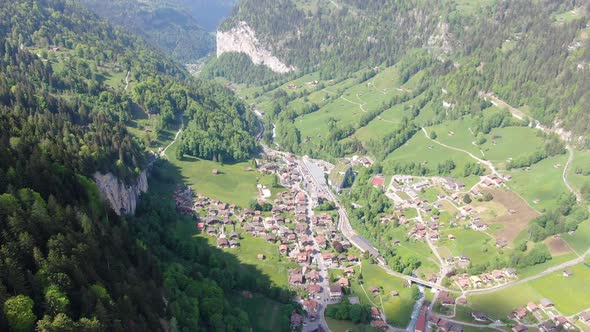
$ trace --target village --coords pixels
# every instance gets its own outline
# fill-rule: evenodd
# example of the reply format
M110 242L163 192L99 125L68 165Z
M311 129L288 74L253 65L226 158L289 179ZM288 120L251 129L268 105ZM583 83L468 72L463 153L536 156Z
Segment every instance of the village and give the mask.
M260 238L270 244L278 245L278 254L299 266L288 271L288 285L297 296L293 299L300 303L307 315L292 312L291 321L293 329L314 330L324 325L324 312L327 305L346 300L353 304L360 302L351 293L351 282L364 254L342 234L339 228L339 215L336 210L320 211L319 206L332 200L326 192L314 187L310 171L290 154L267 154L264 159L257 160L257 171L263 174L276 175L279 183L285 189L273 195L270 188L258 184L258 200L262 207L255 209L242 208L200 195L187 187L177 189L174 196L178 210L193 217L200 232L216 239L217 246L222 249L238 248L245 235ZM438 257L436 243L442 240L442 229L446 230L445 241L455 241L452 229L466 229L484 233L490 228L482 219L478 210L464 200L465 195L470 195L474 201L484 201L488 188L502 188L510 176L484 175L469 189L461 182L447 177L418 177L401 175L393 176L387 185L385 175L376 175L371 180L371 185L382 190L395 203L393 212L380 218L381 223L395 222L407 228L407 240L427 242ZM451 272L457 269L463 270L471 264L471 259L462 253L455 256L441 257L441 271L427 276L426 281L440 286L444 277L460 295L439 289L432 303L424 302L416 321L415 331L437 330L459 332L464 328L448 317L457 305L464 306L468 305L465 291L498 287L519 279L515 268L496 269L476 275ZM514 332L522 332L534 327L547 332L555 331L558 326L568 329L574 329L568 319L553 308L546 307L543 300L538 306L531 302L525 307L516 309L509 318L515 322ZM352 172L350 168L327 164L318 166L317 173L338 173L328 179L334 191L339 191L335 183L344 182ZM385 330L390 329L382 312L375 305L371 309L371 326ZM494 324L484 312L472 311L471 317L482 324ZM359 167L369 167L371 162L362 157L350 162ZM423 193L431 188L437 188L435 200L429 201ZM457 212L450 217L440 218L450 205ZM507 247L507 240L496 240L496 248ZM366 291L379 293L379 287L370 286ZM392 247L398 246L404 239L392 240ZM408 209L417 211L414 216L406 216ZM264 261L267 257L257 253L257 260ZM264 203L272 205L271 209L263 209ZM329 271L341 271L332 276ZM517 211L508 211L511 215ZM392 297L398 292L392 291Z

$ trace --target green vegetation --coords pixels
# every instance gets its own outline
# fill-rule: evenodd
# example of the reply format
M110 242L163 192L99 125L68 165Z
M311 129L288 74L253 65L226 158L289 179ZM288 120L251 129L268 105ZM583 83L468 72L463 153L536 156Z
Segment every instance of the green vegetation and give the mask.
M529 282L524 284L520 284L491 294L471 296L467 298L470 304L475 310L479 310L485 312L495 319L502 319L507 316L510 312L518 307L525 306L529 301L537 302L542 298L547 298L554 302L557 309L567 316L574 314L590 306L590 301L587 297L578 295L590 291L587 281L590 276L590 268L580 264L569 269L575 274L567 278L562 275L562 270L549 275Z
M248 207L251 200L256 198L258 190L256 185L261 184L266 186L275 194L281 189L272 187L273 176L268 175L264 175L256 171L251 162L227 163L222 164L215 162L186 156L178 161L175 151L179 145L177 141L169 150L168 155L172 164L179 168L179 181L184 181L196 191L209 197L243 207ZM218 174L212 174L213 169L218 170Z

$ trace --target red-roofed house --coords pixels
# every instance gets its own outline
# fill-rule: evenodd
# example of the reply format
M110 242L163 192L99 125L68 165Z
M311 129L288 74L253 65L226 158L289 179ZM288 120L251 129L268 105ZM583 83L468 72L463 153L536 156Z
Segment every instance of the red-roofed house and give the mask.
M383 188L385 185L385 178L381 175L376 175L372 180L372 186L375 187L379 187Z

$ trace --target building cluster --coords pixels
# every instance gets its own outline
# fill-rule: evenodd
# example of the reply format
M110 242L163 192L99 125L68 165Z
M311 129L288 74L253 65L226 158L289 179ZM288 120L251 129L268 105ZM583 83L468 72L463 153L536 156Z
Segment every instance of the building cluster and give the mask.
M513 268L508 268L501 270L495 270L477 275L471 275L463 274L454 276L453 278L456 283L460 288L464 289L475 288L479 288L491 286L505 283L512 279L517 278L516 270Z
M515 321L517 323L513 329L516 332L523 332L528 330L526 325L530 325L535 323L535 319L538 323L538 329L543 332L552 332L562 330L576 330L573 322L563 315L556 313L554 302L546 298L541 298L538 303L530 302L525 306L517 308L509 314L508 318ZM581 322L590 322L590 315L583 311L579 316Z

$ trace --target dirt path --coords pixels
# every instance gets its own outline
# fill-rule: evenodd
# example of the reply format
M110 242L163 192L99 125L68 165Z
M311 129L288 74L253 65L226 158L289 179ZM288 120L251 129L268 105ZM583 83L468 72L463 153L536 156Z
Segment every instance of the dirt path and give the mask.
M129 78L130 72L128 69L128 71L125 78L125 82L126 84L124 90L125 92L128 88L129 84Z
M575 194L576 198L579 202L583 201L583 197L582 197L581 193L574 189L570 184L567 178L567 173L574 159L574 152L573 148L569 145L565 145L569 155L568 159L564 167L562 176L564 184L565 184L569 191Z
M501 177L501 176L498 172L494 166L490 161L484 160L476 156L470 152L465 150L453 147L440 142L436 140L431 138L428 133L424 127L421 128L425 135L429 140L449 149L465 153L467 154L478 162L487 166L491 169L492 173L494 173L496 176Z
M164 148L160 154L161 157L167 157L166 155L166 151L175 143L182 132L183 126L183 120L181 117L181 123L179 129L175 135L174 140Z

